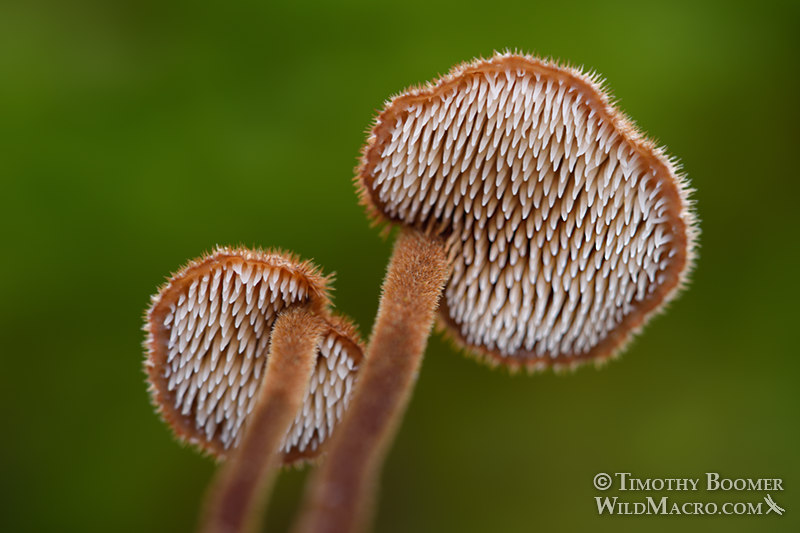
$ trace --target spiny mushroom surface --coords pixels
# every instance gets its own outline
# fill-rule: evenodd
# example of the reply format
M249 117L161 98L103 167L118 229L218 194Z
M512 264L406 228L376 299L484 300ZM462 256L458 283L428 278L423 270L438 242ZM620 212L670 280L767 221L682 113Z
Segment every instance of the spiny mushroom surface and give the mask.
M353 327L343 319L337 317L336 322L323 337L318 346L318 358L317 365L307 390L302 409L297 415L290 428L281 449L288 458L308 456L316 454L343 416L350 399L363 351L351 339L357 338Z
M328 326L318 345L316 369L309 384L302 409L298 413L281 446L285 463L314 456L340 419L349 399L362 353L354 328L341 317L327 317L327 280L311 264L280 253L220 248L211 254L189 264L169 280L154 297L148 313L146 370L154 403L179 437L214 455L223 456L236 444L244 432L247 417L253 409L266 366L272 325L279 313L292 305L308 305L310 310L325 313Z
M675 164L613 107L597 80L578 71L527 56L506 54L456 67L444 78L394 97L379 116L363 153L358 180L362 200L374 217L449 237L454 268L440 305L440 318L458 342L495 362L532 368L573 364L584 359L609 357L682 284L691 261L695 233L685 180L676 173Z

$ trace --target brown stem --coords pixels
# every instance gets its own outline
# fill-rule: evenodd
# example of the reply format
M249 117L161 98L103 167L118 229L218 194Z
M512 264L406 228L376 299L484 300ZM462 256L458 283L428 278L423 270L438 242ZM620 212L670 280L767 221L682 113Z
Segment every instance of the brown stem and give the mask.
M317 346L324 327L323 321L303 308L293 308L284 312L276 319L271 335L271 346L266 370L255 408L248 419L246 431L241 442L232 452L210 489L205 514L199 528L202 533L237 533L257 530L260 524L262 512L280 463L279 447L302 404L317 358Z
M382 296L375 325L356 389L346 415L333 435L327 457L312 479L298 520L293 531L297 533L347 533L363 530L371 519L373 498L384 459L405 410L416 379L442 289L450 273L444 241L428 237L412 230L405 230L397 239L384 283Z

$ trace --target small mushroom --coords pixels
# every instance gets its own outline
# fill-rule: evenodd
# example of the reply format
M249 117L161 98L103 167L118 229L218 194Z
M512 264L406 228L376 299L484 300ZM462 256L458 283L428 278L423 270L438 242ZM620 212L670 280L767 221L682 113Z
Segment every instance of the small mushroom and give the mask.
M349 400L363 351L354 327L344 318L329 313L328 282L313 265L286 253L221 248L186 265L161 288L147 313L146 370L153 402L161 415L179 438L227 462L212 488L202 526L204 531L239 531L258 522L260 503L266 498L275 468L281 462L288 464L315 457L342 416Z
M363 152L357 180L361 199L372 219L401 228L387 272L381 302L358 389L321 469L311 484L297 532L349 532L363 527L383 458L407 404L440 294L439 320L457 344L491 362L513 368L572 367L586 361L601 362L613 356L684 283L692 261L696 231L685 179L676 172L676 164L612 105L597 77L548 61L515 54L504 54L455 67L449 74L423 87L411 89L392 99L378 117Z

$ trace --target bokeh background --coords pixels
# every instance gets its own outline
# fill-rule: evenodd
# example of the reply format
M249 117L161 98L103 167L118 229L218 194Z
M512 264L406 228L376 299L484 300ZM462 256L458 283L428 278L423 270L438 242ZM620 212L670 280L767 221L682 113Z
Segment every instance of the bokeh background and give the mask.
M613 364L568 375L511 376L461 356L438 337L432 339L414 397L385 470L376 532L670 531L799 531L800 513L798 300L798 199L800 11L796 2L467 2L298 2L5 1L0 4L0 225L3 249L0 265L0 416L0 529L4 531L159 532L190 531L214 464L177 444L149 406L142 370L142 315L150 295L172 270L218 243L286 247L336 272L336 303L370 332L390 244L368 226L350 183L365 130L385 98L409 85L430 79L460 61L510 47L595 68L606 77L623 109L681 160L692 181L703 232L699 262L690 289ZM788 511L783 517L597 517L592 479L596 473L622 471L646 477L696 477L713 470L731 477L783 477L785 490L772 496ZM270 532L288 527L307 472L283 473L270 512ZM696 501L761 501L762 493L700 494Z

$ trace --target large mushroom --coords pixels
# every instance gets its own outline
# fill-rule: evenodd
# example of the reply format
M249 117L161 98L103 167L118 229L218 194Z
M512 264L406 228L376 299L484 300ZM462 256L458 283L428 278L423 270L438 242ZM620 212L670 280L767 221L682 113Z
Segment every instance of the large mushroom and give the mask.
M516 368L572 367L584 361L603 361L616 354L644 323L678 292L691 265L696 232L686 182L664 151L646 138L612 104L596 77L552 62L515 54L504 54L458 66L442 78L394 97L379 115L364 149L356 183L370 217L401 228L384 283L377 319L353 402L308 492L297 532L350 532L364 527L383 459L407 404L439 299L440 321L457 344L495 364Z
M147 313L146 370L153 402L161 415L180 439L226 461L212 488L200 528L208 532L239 531L256 526L278 463L292 463L315 457L341 417L348 402L363 351L354 327L345 319L329 312L328 281L314 266L286 253L220 248L180 269L156 294Z

